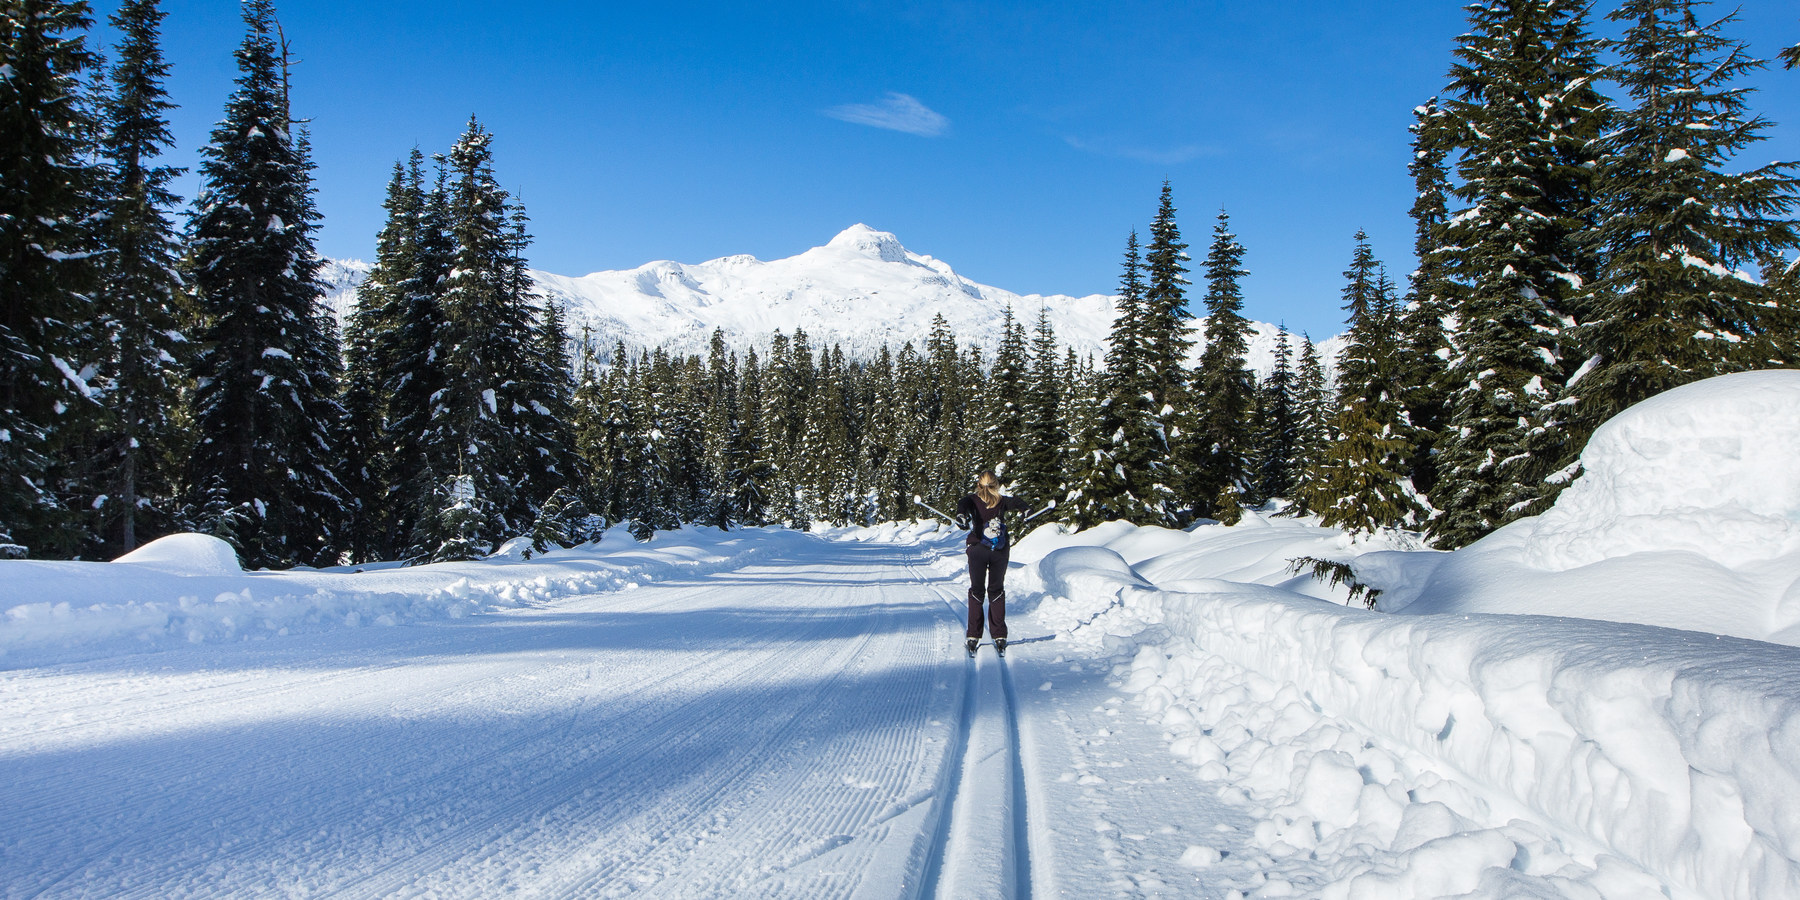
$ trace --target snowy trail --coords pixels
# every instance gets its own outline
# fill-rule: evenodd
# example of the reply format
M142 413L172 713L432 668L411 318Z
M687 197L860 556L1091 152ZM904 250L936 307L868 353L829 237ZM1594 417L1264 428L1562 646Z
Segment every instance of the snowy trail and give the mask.
M485 896L509 891L561 897L866 897L1135 895L1146 866L1115 854L1102 826L1066 828L1049 809L1071 788L1104 802L1118 791L1078 777L1070 761L1093 741L1069 727L1071 711L1119 698L1102 670L1049 674L1056 645L1023 634L1005 662L986 645L974 661L961 650L960 585L929 570L921 547L819 541L750 567L466 619L396 628L361 628L0 672L0 894L9 898L95 896ZM1167 760L1159 735L1140 723L1133 747ZM1165 822L1168 810L1150 807L1141 820Z

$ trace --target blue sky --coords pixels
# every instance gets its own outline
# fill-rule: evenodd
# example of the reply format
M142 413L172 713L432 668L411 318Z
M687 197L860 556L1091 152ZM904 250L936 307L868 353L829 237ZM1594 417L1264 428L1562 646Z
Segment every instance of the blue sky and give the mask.
M497 174L533 216L532 265L569 276L667 258L689 263L742 252L773 260L819 245L856 221L896 233L910 249L945 259L970 279L1022 293L1113 292L1128 230L1147 230L1163 179L1172 181L1183 235L1201 258L1221 206L1247 249L1246 314L1323 337L1341 329L1338 293L1356 229L1364 229L1398 281L1412 266L1407 126L1414 106L1439 91L1465 17L1458 3L977 2L661 3L399 0L359 4L277 1L294 57L294 113L312 120L322 225L318 248L329 257L370 257L391 165L413 149L446 151L474 114L494 133ZM232 0L164 0L177 164L192 165L230 90L242 24ZM1747 162L1800 158L1800 70L1761 73L1754 107L1777 124ZM1733 31L1764 57L1800 39L1800 17L1784 2L1749 3Z

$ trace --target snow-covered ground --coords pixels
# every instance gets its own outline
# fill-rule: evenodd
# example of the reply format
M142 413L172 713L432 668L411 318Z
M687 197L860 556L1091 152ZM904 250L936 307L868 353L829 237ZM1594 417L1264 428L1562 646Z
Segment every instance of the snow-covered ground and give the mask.
M1800 410L1800 373L1759 373L1692 385L1626 413L1593 441L1582 478L1550 512L1451 555L1421 550L1404 536L1358 542L1303 521L1253 514L1237 527L1037 529L1014 548L1009 657L961 652L961 537L929 522L825 532L679 530L639 545L623 534L543 557L364 571L241 572L221 545L193 535L164 540L118 563L0 563L0 893L7 897L327 896L970 897L998 896L1776 898L1800 897L1800 652L1779 615L1800 590L1789 531L1800 518L1793 455L1744 442L1747 427L1775 434ZM1384 592L1374 612L1287 566L1297 556L1342 560ZM1756 589L1721 606L1709 589L1721 577ZM1683 603L1715 609L1705 631Z

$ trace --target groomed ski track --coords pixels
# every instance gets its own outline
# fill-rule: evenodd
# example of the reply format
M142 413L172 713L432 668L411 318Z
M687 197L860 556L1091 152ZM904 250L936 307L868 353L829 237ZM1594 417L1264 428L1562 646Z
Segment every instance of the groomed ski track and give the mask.
M1251 825L1173 763L1161 732L1128 715L1110 662L1063 657L1021 617L1004 661L985 643L973 661L962 650L961 580L937 574L920 547L823 541L747 568L443 623L356 629L0 673L0 699L18 714L0 722L0 883L5 898L232 896L449 897L950 897L1225 896L1175 860L1192 841L1228 849Z

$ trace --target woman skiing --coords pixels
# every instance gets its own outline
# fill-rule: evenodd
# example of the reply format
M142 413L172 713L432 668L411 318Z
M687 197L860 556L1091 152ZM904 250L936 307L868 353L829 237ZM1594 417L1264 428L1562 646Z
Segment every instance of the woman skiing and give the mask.
M983 471L978 479L976 491L961 498L957 506L957 519L968 524L967 553L970 575L966 645L969 656L974 657L982 634L984 588L987 605L986 622L997 652L1003 656L1006 648L1005 601L1004 582L1011 540L1005 514L1010 511L1024 511L1028 506L1019 498L1001 495L999 478L991 471Z

